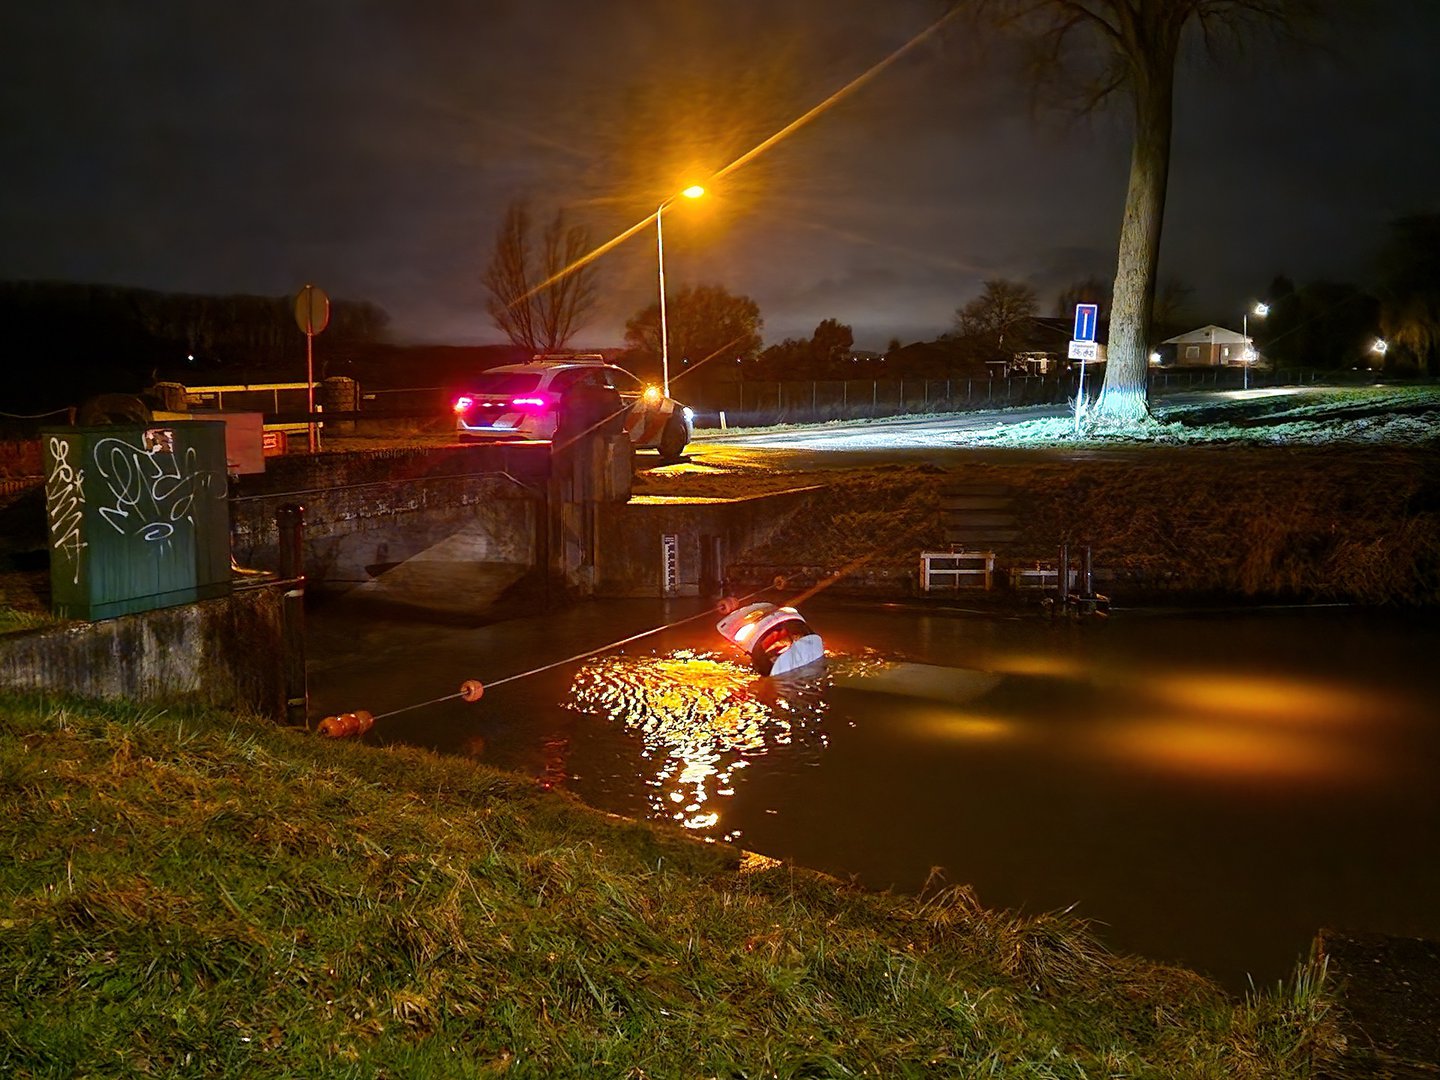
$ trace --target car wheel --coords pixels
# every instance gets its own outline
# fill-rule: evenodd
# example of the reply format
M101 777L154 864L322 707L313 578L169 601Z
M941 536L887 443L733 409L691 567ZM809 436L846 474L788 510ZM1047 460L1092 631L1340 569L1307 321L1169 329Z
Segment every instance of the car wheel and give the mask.
M687 441L688 435L683 420L677 416L672 416L665 426L658 444L658 449L661 459L668 462L678 461L682 458Z

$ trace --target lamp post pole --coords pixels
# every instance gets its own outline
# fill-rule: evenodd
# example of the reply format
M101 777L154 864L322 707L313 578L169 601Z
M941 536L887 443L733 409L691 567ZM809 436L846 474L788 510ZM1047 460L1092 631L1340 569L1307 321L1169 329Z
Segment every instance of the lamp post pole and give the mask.
M657 256L659 294L659 310L661 357L662 361L662 389L665 396L669 397L668 372L668 335L664 262L663 235L663 212L678 196L672 196L660 203L656 213ZM701 185L692 185L678 194L693 199L701 197L706 191Z
M669 396L668 375L668 333L666 311L666 296L663 245L663 211L672 199L661 203L656 213L657 253L659 296L660 339L662 358L662 387L664 395Z
M1248 316L1252 313L1262 320L1269 312L1269 305L1263 302L1256 302L1251 309L1242 314L1242 332L1245 340L1244 351L1242 358L1244 366L1244 388L1248 390L1249 372L1251 365L1258 359L1248 334Z
M1242 335L1244 339L1244 347L1242 355L1243 373L1243 381L1242 388L1248 391L1248 378L1251 350L1248 332L1248 311L1242 315Z

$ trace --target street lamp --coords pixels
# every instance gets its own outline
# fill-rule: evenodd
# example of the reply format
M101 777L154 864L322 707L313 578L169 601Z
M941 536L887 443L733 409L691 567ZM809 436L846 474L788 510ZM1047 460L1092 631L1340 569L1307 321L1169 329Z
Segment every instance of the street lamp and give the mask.
M681 196L695 200L705 194L705 189L699 185L692 185L661 203L656 212L660 331L662 358L662 386L665 396L669 397L668 374L668 334L667 330L662 218L664 209Z
M1262 302L1257 302L1250 311L1242 315L1242 332L1245 342L1245 349L1242 357L1243 365L1243 388L1248 390L1248 374L1256 354L1248 334L1248 316L1253 313L1257 318L1263 318L1268 315L1269 306Z

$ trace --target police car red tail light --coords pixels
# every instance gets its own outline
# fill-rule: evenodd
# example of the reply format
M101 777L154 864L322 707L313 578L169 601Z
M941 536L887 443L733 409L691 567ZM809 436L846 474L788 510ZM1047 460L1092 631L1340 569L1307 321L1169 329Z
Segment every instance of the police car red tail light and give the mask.
M455 414L463 414L471 409L475 402L471 397L462 395L455 400L453 407Z

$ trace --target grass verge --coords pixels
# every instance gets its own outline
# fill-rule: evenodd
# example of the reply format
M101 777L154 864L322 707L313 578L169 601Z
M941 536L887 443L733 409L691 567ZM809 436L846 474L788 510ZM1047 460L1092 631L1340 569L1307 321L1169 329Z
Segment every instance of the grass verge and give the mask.
M981 908L966 889L941 889L919 899L863 893L783 865L746 873L736 850L601 814L513 775L425 752L330 743L257 720L194 710L159 711L12 696L0 698L0 786L11 809L0 831L0 1074L13 1076L129 1075L482 1076L730 1076L1301 1077L1328 1053L1333 1040L1322 973L1305 967L1293 985L1237 1003L1193 973L1105 953L1079 922L1060 916L1022 918Z

